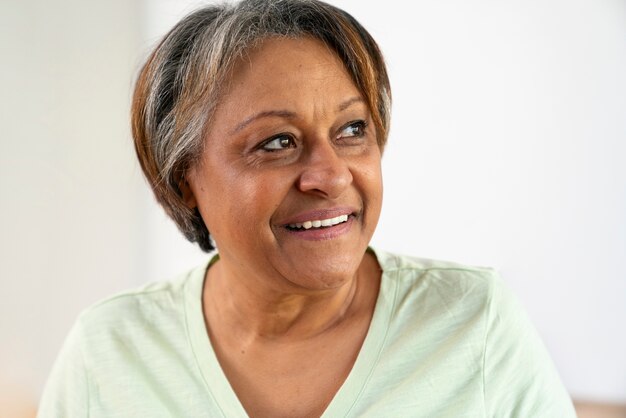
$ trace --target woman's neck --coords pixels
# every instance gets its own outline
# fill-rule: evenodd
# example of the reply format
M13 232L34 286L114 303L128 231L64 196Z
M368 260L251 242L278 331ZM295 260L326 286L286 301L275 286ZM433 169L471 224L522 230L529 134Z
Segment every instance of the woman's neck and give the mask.
M339 287L328 290L310 290L300 289L286 285L278 285L269 278L245 276L238 275L229 265L227 261L221 260L217 262L208 270L203 295L205 317L212 332L219 332L218 328L227 331L241 341L274 340L301 340L315 337L332 329L364 308L371 313L378 289L378 280L372 280L372 271L376 277L380 277L380 271L374 256L367 252L358 270Z

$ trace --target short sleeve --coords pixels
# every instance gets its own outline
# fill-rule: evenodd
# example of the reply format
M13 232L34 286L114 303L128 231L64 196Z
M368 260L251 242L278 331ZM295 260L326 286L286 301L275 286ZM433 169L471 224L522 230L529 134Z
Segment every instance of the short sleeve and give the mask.
M486 329L483 376L485 404L488 417L521 417L544 418L576 417L571 400L560 379L547 351L527 316L517 301L503 284L501 279L496 277L492 290Z
M79 319L70 332L54 364L43 393L38 412L37 418L78 417L87 417L89 413L89 385L81 345L81 325Z

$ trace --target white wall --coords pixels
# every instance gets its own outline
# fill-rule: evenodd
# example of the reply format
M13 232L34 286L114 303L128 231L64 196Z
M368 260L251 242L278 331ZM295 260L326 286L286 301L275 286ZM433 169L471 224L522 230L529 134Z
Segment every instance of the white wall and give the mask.
M394 98L391 136L384 158L385 204L373 245L403 253L497 267L524 304L549 349L569 391L578 398L626 402L626 180L626 117L626 3L620 0L445 1L387 2L336 0L330 2L349 11L367 27L380 44L388 63ZM150 230L162 239L152 240L153 266L168 276L203 258L179 237L171 224L153 213ZM148 18L144 34L152 38L165 31L198 2L164 0L143 2Z
M626 3L620 0L430 1L377 3L349 0L333 2L357 16L379 41L388 60L394 93L392 132L384 159L385 207L374 245L400 252L498 267L522 300L544 338L570 391L579 397L626 402L626 266L626 168L619 164L626 154ZM0 2L0 120L2 124L0 162L0 396L6 382L36 398L62 340L79 310L107 294L148 280L166 278L204 258L202 254L183 239L155 205L142 180L130 143L128 111L132 80L140 62L155 40L198 1L163 0L90 2L75 0L14 1Z
M138 208L143 199L143 182L132 151L128 116L130 89L137 60L137 15L134 4L126 1L86 2L78 0L38 1L16 1L0 2L0 190L2 202L0 211L0 416L16 416L6 410L11 402L35 403L62 341L79 311L96 300L115 291L140 283L142 245L138 221L142 215Z

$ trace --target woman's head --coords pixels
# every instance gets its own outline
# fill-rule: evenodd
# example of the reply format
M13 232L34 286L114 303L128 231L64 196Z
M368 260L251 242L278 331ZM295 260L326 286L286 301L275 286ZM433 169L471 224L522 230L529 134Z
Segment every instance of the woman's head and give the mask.
M210 235L197 207L186 203L182 193L186 173L199 162L205 146L205 136L221 100L228 90L235 67L243 63L250 51L269 38L311 38L323 44L338 57L370 111L378 145L381 151L386 141L389 124L390 90L384 62L375 42L356 20L346 13L325 3L309 0L245 0L239 3L205 7L186 17L170 31L149 57L137 80L132 108L132 124L135 147L143 170L159 202L189 240L198 243L205 252L213 248Z

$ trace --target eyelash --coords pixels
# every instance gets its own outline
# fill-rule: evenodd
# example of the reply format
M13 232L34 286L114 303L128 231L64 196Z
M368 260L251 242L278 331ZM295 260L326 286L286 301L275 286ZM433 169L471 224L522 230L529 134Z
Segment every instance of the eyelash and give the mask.
M269 138L261 143L258 148L266 152L274 152L296 147L295 138L290 134L282 133ZM350 138L361 138L365 136L368 125L367 121L363 120L356 120L348 123L340 128L340 133L335 139ZM282 143L284 139L291 142L283 148L267 148L268 145L278 140ZM345 130L350 128L358 130L358 133L344 137L342 135Z
M352 137L361 138L366 135L366 129L368 125L367 121L363 120L356 120L350 122L342 127L340 130L342 132L349 128L355 128L359 130L358 134L352 135ZM338 136L339 139L342 136Z
M291 134L279 134L272 137L264 141L259 145L258 149L268 152L274 152L279 151L290 148L294 148L296 146L295 139ZM268 145L277 140L281 141L281 146L284 139L290 141L289 146L282 148L267 148Z

